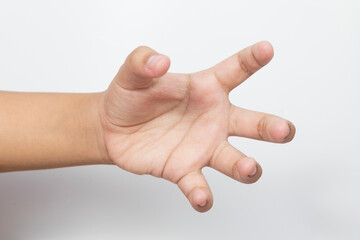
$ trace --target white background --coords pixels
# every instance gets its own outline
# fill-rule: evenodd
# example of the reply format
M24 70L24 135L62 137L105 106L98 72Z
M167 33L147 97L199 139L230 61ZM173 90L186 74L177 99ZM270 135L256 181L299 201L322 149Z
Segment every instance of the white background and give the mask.
M360 239L360 177L359 128L360 118L359 104L360 100L360 0L313 0L293 1L285 0L203 1L8 1L0 0L0 89L15 91L88 92L104 91L127 55L139 45L147 45L172 58L171 72L192 72L207 68L247 46L260 40L269 40L275 47L275 57L271 63L231 93L231 101L236 105L279 115L292 120L298 129L293 143L279 145L238 138L229 139L237 148L258 160L263 166L263 177L255 185L243 185L211 169L203 169L214 194L214 206L209 212L202 214L195 212L180 191L174 184L153 177L132 175L114 166L93 166L0 174L0 240L31 239L208 239Z

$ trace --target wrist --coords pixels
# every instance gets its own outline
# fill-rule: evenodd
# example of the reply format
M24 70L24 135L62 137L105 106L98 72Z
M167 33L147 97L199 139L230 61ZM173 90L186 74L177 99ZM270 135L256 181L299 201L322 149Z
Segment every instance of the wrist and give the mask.
M97 162L100 164L113 164L108 155L105 142L104 135L104 130L101 117L104 92L100 92L98 93L91 93L91 98L90 105L88 109L88 114L87 118L88 126L88 130L91 136L94 140L96 149L89 149L89 152L93 152L96 156Z

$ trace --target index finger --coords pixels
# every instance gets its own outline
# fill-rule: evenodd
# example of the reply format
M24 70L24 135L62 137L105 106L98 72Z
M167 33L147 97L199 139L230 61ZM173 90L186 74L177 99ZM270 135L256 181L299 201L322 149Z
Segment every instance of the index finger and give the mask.
M266 41L262 41L246 48L237 53L221 62L216 65L210 69L218 80L226 89L231 90L243 82L253 74L267 64L272 58L274 54L272 45Z

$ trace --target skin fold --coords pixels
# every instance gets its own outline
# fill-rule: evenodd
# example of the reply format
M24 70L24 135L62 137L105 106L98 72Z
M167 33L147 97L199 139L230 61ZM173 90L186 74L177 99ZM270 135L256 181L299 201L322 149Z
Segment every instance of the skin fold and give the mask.
M106 91L98 93L81 94L0 92L0 172L96 164L114 164L125 170L137 174L148 174L168 180L176 184L188 199L193 208L200 212L205 212L211 208L213 201L212 193L201 171L204 166L211 167L234 179L243 183L254 183L261 177L262 169L257 162L232 146L227 140L229 136L237 136L278 143L286 143L293 139L296 130L292 123L277 116L248 110L232 105L228 98L229 92L236 87L269 62L273 56L273 49L270 43L263 41L246 48L209 69L191 74L176 74L167 72L170 66L170 58L144 46L135 49L126 59Z

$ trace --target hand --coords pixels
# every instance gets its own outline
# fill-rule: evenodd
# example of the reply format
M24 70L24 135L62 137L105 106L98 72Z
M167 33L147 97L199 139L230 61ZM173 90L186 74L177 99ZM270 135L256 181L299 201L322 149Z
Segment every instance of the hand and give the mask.
M167 73L170 63L169 58L146 47L139 47L130 54L118 72L108 89L102 96L100 108L101 128L107 154L110 161L123 169L136 174L148 174L166 179L178 185L195 210L202 212L209 210L212 205L212 195L208 185L201 171L202 167L209 166L243 183L254 183L260 178L262 172L261 168L254 159L247 156L230 145L226 138L230 136L239 136L272 142L283 143L291 141L295 133L295 128L290 122L276 116L252 111L236 107L229 102L228 96L229 92L270 61L273 56L273 47L267 42L261 42L243 50L211 68L200 72L189 74L181 74Z

